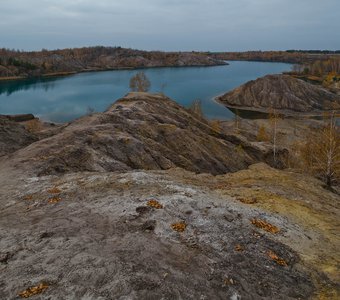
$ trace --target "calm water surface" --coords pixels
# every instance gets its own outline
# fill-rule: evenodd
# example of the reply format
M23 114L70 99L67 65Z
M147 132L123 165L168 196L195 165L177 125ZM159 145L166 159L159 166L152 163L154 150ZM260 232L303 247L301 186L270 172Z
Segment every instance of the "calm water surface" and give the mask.
M32 113L44 120L54 122L64 122L72 120L85 114L91 108L98 112L104 111L109 105L129 92L129 80L138 70L119 70L112 71L75 74L71 76L45 79L25 80L0 82L0 114L11 114ZM214 97L230 90L246 82L268 74L276 74L291 70L291 65L280 63L248 62L232 61L228 66L147 69L143 70L151 81L151 92L162 92L184 106L189 106L195 98L201 100L204 113L207 118L230 119L234 114L221 105L213 101Z

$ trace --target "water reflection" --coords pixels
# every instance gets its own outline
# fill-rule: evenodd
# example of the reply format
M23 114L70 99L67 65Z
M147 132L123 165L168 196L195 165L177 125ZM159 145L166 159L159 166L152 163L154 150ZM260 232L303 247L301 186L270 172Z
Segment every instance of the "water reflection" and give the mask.
M0 83L0 95L5 94L9 96L14 93L20 91L24 91L33 89L34 90L38 89L42 89L46 92L54 88L55 84L56 81L62 79L62 77L51 77L51 78L29 79L4 81Z

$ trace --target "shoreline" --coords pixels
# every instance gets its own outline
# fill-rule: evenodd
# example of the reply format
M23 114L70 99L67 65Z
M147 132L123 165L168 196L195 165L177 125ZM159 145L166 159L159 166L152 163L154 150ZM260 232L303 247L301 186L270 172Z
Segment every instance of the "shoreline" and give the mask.
M110 71L131 70L149 69L162 68L181 68L204 67L228 66L230 64L226 62L225 63L209 65L203 65L205 64L197 65L181 65L167 66L163 65L159 66L155 66L133 67L120 67L100 69L85 69L78 71L71 71L59 72L44 74L37 76L32 76L28 77L20 76L0 77L0 82L21 80L40 79L50 78L57 77L65 77L83 73L100 72Z
M324 114L327 113L332 112L332 110L319 111L309 112L300 112L290 111L286 110L276 109L277 113L282 116L286 118L320 118L324 117ZM269 115L268 108L254 108L250 107L240 106L227 105L219 100L220 95L213 97L213 100L217 103L221 104L222 105L226 108L230 110L234 113L233 110L238 110L245 113L257 113L265 115ZM336 117L340 117L340 110L335 110L335 115Z

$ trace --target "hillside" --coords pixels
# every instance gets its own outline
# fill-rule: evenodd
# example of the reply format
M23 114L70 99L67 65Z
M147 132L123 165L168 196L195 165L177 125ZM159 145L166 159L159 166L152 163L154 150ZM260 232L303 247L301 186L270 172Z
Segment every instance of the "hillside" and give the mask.
M190 171L217 174L240 170L255 162L265 161L271 165L273 153L271 147L232 135L222 134L211 127L208 121L195 115L165 96L157 94L137 93L131 93L115 102L107 111L86 116L76 120L65 126L56 134L48 138L44 138L17 152L12 163L35 171L35 174L44 175L78 171L126 171L134 169L151 169L156 170L180 167ZM280 149L278 155L281 161L281 167L287 153L285 149Z
M4 79L9 78L21 77L25 78L30 77L59 75L87 71L106 70L128 68L161 67L198 66L226 65L224 61L212 58L197 52L172 52L150 51L144 51L129 49L118 47L90 47L88 48L79 48L47 51L47 50L32 52L15 51L6 49L0 49L0 78Z
M252 135L251 123L247 135L225 126L219 128L163 95L142 93L130 93L113 104L104 112L85 116L70 123L56 126L41 124L41 129L33 133L29 124L2 117L0 165L0 237L0 299L13 299L38 294L37 299L83 298L94 299L289 299L339 299L339 238L336 231L339 226L339 195L326 189L320 180L291 170L271 169L273 151L271 143L257 141ZM277 152L282 168L287 157L287 150L279 146Z
M268 111L268 109L273 108L284 111L291 112L320 112L324 110L336 109L340 109L340 96L333 93L319 86L314 85L288 75L267 75L267 76L248 82L225 94L217 98L219 102L223 103L224 105L236 108L242 108L252 110Z

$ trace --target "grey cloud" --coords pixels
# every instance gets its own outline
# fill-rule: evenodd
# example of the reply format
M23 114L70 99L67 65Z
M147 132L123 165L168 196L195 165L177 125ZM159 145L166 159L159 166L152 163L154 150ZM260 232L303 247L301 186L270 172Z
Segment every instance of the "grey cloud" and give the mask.
M0 47L27 49L58 48L88 45L117 45L142 49L179 50L217 50L280 49L297 48L340 49L340 26L338 20L340 8L340 1L336 0L197 0L127 0L123 1L63 0L0 0Z

